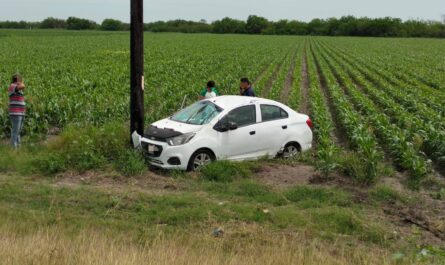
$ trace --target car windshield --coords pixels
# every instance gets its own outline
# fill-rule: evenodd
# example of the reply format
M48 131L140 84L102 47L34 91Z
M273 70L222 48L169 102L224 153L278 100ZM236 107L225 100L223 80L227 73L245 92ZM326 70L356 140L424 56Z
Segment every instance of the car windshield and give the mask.
M209 101L200 101L180 111L172 116L171 120L184 123L196 125L203 125L208 123L222 111L222 109L213 103Z

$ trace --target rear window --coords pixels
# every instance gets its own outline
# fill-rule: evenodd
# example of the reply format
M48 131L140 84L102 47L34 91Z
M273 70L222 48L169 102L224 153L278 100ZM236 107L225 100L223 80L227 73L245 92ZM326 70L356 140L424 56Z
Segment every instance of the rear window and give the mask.
M277 106L271 105L267 105L261 104L263 105L260 105L262 121L264 122L273 120L282 119L288 118L289 116L287 112L281 108Z

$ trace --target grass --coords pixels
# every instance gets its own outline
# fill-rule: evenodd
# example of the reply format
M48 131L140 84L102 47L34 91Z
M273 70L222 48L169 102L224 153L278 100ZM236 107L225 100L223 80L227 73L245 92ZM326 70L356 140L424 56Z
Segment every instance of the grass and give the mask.
M192 260L204 264L339 264L436 264L431 262L441 260L441 249L420 262L415 254L420 250L414 244L390 236L394 228L380 219L374 212L374 204L366 205L354 203L350 192L335 187L304 185L280 189L265 185L254 180L250 174L256 167L255 163L237 164L224 162L227 166L248 168L250 175L240 175L229 181L208 180L202 172L198 178L182 173L173 173L176 177L168 180L179 187L175 190L143 189L122 185L115 187L76 184L76 185L61 184L57 179L28 177L17 174L0 175L0 253L0 261L5 261L9 264L27 264L33 261L38 264L109 264L111 260L120 264L161 264L186 264ZM402 196L385 186L378 186L368 193L378 203L390 199L401 200ZM223 238L214 238L211 231L220 226L224 231ZM394 259L392 254L404 252Z
M255 226L246 226L238 230L239 235L233 234L220 238L215 238L206 233L191 233L167 235L161 231L156 231L151 239L139 243L129 242L124 236L111 238L95 231L85 230L71 237L66 236L63 229L56 228L45 228L26 235L19 235L9 232L7 227L0 228L2 239L0 243L0 260L6 264L138 264L206 264L211 265L234 264L326 264L400 264L393 261L387 251L383 249L369 249L362 245L352 246L344 242L327 243L319 240L308 240L305 235L299 234L286 237L268 233L259 227Z
M122 264L186 264L192 260L204 264L355 264L434 264L436 260L443 261L442 250L431 247L430 256L418 260L418 247L414 241L405 242L392 234L394 227L379 218L378 209L380 204L390 201L396 201L402 204L411 203L410 199L386 186L379 185L369 189L370 205L355 203L351 191L329 186L308 185L280 188L266 185L255 180L254 175L261 167L263 161L238 163L223 161L212 163L197 173L165 172L165 177L174 189L129 187L125 184L106 186L59 182L60 173L69 171L75 174L98 171L123 179L142 178L148 174L147 167L139 153L129 150L125 142L127 132L121 124L110 123L99 128L74 126L66 128L61 135L43 144L29 143L17 152L1 145L0 173L0 264L27 264L33 262L39 264L108 264L112 262ZM295 161L279 160L275 163L293 165L309 158L303 156ZM212 230L219 227L224 230L223 238L212 238Z
M51 176L69 170L74 170L81 173L90 170L98 170L105 169L110 167L127 176L132 176L139 175L147 170L147 166L142 155L138 152L129 149L128 131L124 124L111 122L99 127L90 126L74 125L69 126L63 130L62 134L56 137L49 139L45 142L36 142L28 138L28 143L19 150L13 150L8 146L0 145L0 150L2 154L0 161L0 172L17 172L23 175L38 174Z
M299 186L281 190L261 184L249 178L225 182L213 182L209 180L180 178L172 181L185 184L179 190L154 192L124 187L113 189L88 185L56 185L52 179L37 179L17 175L7 176L1 174L0 179L0 260L6 264L125 264L188 264L192 261L201 264L403 264L441 264L432 262L440 259L441 251L420 262L415 255L417 248L397 239L388 237L392 228L372 215L368 215L365 206L353 204L350 193L337 188L314 186ZM384 199L392 193L384 189L373 191L376 197ZM225 236L219 238L212 237L212 230L216 227L222 227ZM403 250L404 255L395 259L391 256Z

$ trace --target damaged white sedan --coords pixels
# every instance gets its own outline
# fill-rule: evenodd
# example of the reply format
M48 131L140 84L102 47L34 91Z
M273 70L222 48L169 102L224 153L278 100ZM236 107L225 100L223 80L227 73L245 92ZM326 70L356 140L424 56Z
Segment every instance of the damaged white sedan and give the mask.
M146 130L143 136L133 133L133 141L135 147L142 148L152 165L167 169L195 170L215 160L248 160L266 157L272 158L278 156L287 158L297 156L300 152L310 149L312 145L312 122L307 115L298 113L281 103L267 99L237 96L222 96L197 102L170 117L151 124Z

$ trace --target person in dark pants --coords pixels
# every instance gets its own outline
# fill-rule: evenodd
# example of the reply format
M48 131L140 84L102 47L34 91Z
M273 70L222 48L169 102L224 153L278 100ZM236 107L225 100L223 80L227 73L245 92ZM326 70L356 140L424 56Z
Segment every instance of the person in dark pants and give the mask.
M253 88L252 87L251 83L248 78L241 78L240 83L240 95L242 96L246 96L255 97L255 93Z
M14 74L12 78L12 82L8 90L9 100L9 115L12 123L11 140L11 144L14 149L19 147L21 143L21 139L20 135L22 130L25 116L26 107L24 95L25 86L23 82L22 78L20 74Z

